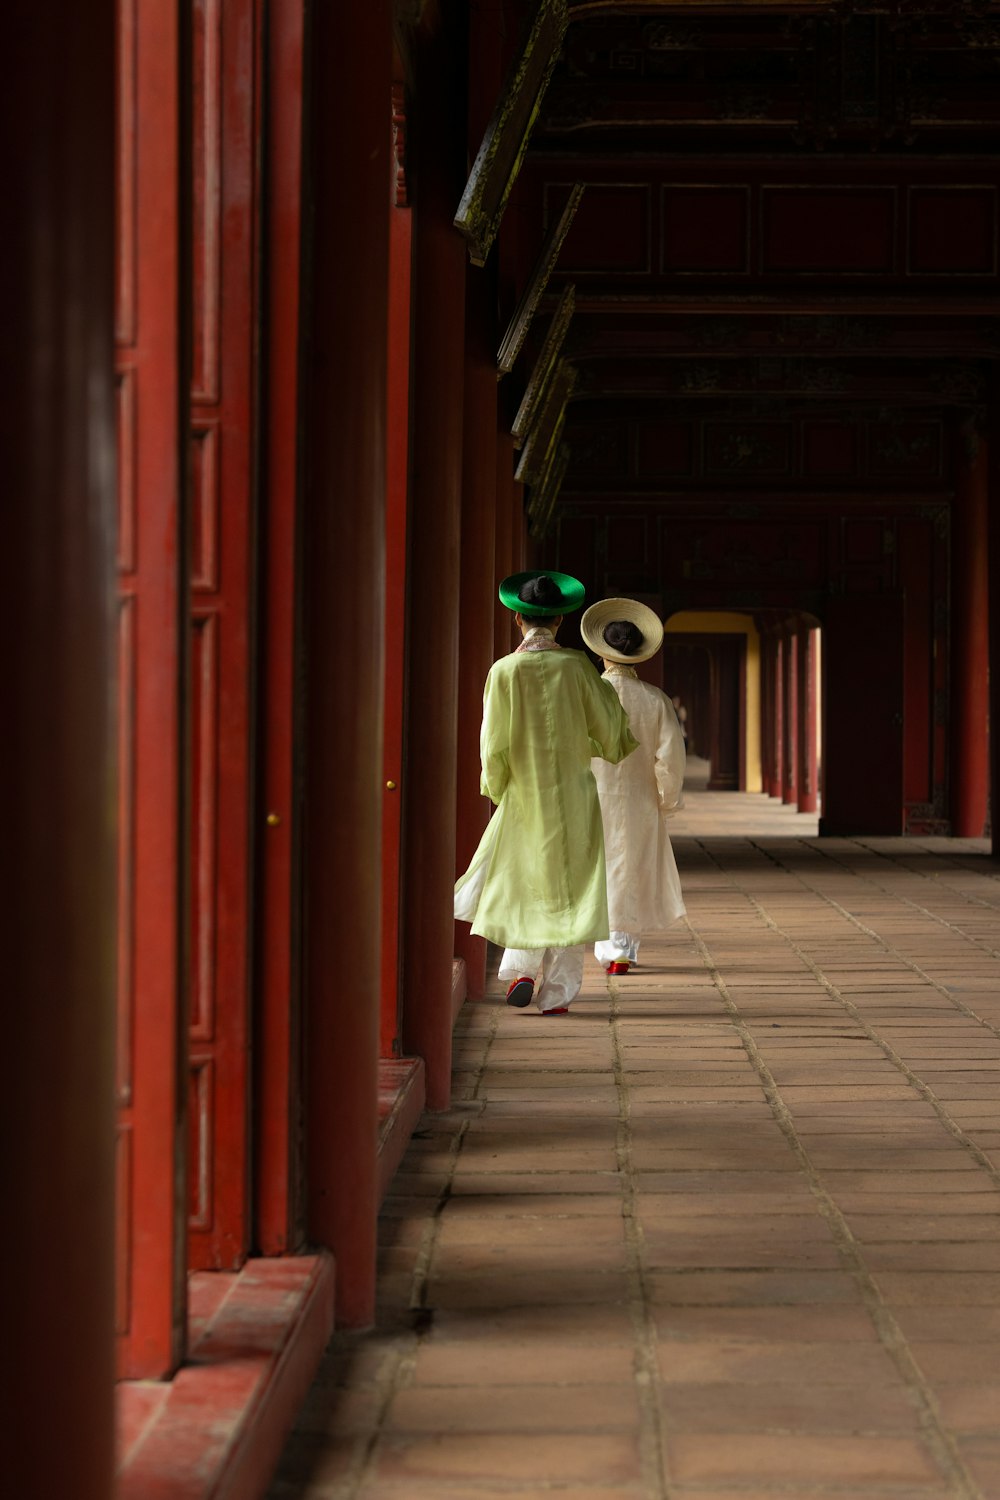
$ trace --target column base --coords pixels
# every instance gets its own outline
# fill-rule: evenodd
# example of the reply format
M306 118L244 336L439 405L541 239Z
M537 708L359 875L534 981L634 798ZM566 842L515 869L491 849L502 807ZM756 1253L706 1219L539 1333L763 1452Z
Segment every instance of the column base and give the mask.
M240 1272L199 1272L190 1277L189 1332L190 1360L170 1382L122 1382L118 1388L119 1462L118 1500L147 1500L154 1495L176 1494L192 1500L258 1500L263 1497L334 1326L334 1262L326 1252L311 1256L250 1260Z

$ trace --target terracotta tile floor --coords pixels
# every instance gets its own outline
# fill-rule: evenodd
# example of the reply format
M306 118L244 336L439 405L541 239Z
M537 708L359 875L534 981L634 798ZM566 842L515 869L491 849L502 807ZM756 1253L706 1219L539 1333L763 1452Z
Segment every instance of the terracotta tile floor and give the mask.
M810 839L816 822L760 798L694 792L673 828L690 920L643 944L641 968L611 981L589 959L583 995L569 1017L544 1020L489 1000L465 1005L456 1034L455 1104L447 1116L426 1116L395 1181L382 1221L381 1316L375 1333L335 1337L270 1492L272 1500L470 1500L556 1496L564 1500L916 1500L1000 1497L1000 872L977 841Z

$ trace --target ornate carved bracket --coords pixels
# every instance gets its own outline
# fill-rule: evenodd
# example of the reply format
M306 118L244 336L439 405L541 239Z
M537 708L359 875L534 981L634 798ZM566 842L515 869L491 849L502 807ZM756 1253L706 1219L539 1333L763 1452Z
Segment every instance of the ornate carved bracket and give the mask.
M542 348L533 368L512 427L515 447L519 448L531 426L536 412L544 401L553 376L575 307L575 287L571 284L565 288L552 319Z
M394 179L394 202L396 207L407 207L409 203L406 170L406 138L407 124L405 90L403 82L393 82L391 89L393 159Z
M453 223L468 239L471 263L482 267L496 236L511 191L518 174L555 64L559 55L568 22L566 0L539 0L525 45L506 82L483 139Z
M576 369L565 361L561 361L551 384L545 401L526 439L515 473L516 480L536 485L551 464L553 454L560 442L565 424L568 404L576 382Z
M568 444L563 443L554 449L550 463L537 485L531 489L527 511L530 519L529 532L536 537L544 536L548 530L569 463L570 449Z
M571 190L566 204L559 218L549 231L524 292L498 351L498 375L502 376L511 370L524 341L530 324L557 260L562 245L574 217L584 190L583 184L577 182Z

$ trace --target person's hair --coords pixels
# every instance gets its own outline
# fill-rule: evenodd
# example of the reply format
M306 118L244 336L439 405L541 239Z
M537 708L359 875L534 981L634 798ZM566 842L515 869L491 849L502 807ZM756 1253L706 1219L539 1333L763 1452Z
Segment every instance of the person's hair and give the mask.
M636 654L643 647L644 637L638 627L629 620L610 621L603 631L603 637L608 646L622 655L629 656Z
M562 593L559 587L550 576L543 574L522 584L518 592L518 597L523 603L533 606L532 618L552 618L563 613L564 603Z

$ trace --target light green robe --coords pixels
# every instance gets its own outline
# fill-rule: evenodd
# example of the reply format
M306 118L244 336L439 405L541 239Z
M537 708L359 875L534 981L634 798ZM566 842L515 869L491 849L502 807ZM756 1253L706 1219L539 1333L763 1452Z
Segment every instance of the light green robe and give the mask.
M481 738L482 790L497 806L470 866L456 885L455 917L472 922L472 931L508 948L566 947L607 938L609 931L602 817L590 758L597 756L617 764L637 746L615 690L601 679L582 651L553 649L516 652L496 662L487 677Z

